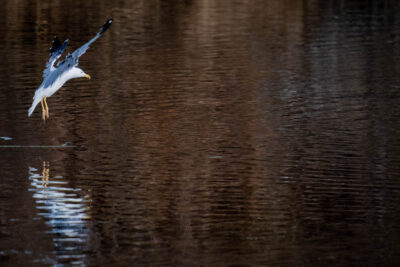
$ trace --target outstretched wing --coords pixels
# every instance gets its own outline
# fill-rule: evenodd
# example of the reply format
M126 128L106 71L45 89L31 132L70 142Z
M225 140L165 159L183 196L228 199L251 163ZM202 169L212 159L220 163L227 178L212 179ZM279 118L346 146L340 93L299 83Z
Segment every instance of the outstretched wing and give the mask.
M109 28L112 23L112 21L114 20L110 19L106 21L106 22L99 30L95 37L93 38L88 42L76 50L71 54L71 56L75 62L74 62L77 66L79 57L85 53L91 44L95 41Z
M62 61L57 64L58 67L68 68L73 67L78 65L79 57L85 53L91 44L99 38L110 26L113 20L109 19L99 30L95 37L90 40L90 41L83 45L79 48L75 50L72 54L68 54L66 58Z
M57 59L62 55L66 48L68 44L68 39L65 40L63 44L60 41L56 35L54 39L52 42L52 46L50 49L50 57L45 69L43 73L43 77L44 79L55 69L54 64Z

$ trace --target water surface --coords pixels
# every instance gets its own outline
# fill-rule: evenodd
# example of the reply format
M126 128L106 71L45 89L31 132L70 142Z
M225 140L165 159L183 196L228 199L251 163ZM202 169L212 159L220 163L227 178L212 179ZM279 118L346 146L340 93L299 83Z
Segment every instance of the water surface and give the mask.
M0 12L0 148L0 266L26 265L159 266L398 266L400 261L400 164L400 105L400 45L400 6L394 1L382 1L378 4L367 1L203 1L105 1L68 3L64 1L6 1ZM90 38L111 15L115 19L112 26L80 59L80 67L92 76L92 80L77 79L69 82L49 100L50 119L43 123L39 109L28 119L27 114L35 90L40 84L51 41L56 33L61 39L70 38L68 52L74 50Z

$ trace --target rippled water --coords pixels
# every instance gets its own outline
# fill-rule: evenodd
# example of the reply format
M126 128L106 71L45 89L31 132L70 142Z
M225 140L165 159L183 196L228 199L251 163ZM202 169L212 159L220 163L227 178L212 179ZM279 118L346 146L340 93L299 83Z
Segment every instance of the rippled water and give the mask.
M400 138L400 78L400 6L394 1L214 1L117 1L80 2L6 1L0 11L0 260L0 266L33 265L154 266L399 266L400 245ZM114 18L113 26L80 59L80 67L92 76L92 80L74 79L48 100L51 118L44 123L41 119L40 108L28 119L27 114L35 89L39 87L51 40L57 34L61 39L70 38L70 52L89 39L109 16Z
M37 169L31 167L29 172L31 183L30 191L34 192L33 197L35 200L36 208L42 211L37 214L44 218L46 223L51 228L45 233L52 234L55 248L56 262L61 262L67 259L69 263L81 265L85 263L84 259L86 258L82 251L85 251L86 244L88 241L88 237L86 224L86 220L90 219L87 213L89 209L88 204L91 198L87 195L80 196L81 190L78 188L72 188L68 187L68 182L64 180L62 176L50 176L50 166L49 162L44 161L41 174L37 173ZM40 262L38 258L35 262Z

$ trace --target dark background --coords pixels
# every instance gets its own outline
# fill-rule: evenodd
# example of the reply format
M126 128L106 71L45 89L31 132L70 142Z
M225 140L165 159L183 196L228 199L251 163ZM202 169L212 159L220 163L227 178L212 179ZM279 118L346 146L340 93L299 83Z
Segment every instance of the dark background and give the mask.
M0 13L0 138L0 148L0 266L61 264L99 266L147 266L398 266L400 262L400 147L399 128L400 6L397 1L199 1L1 1ZM26 117L34 92L39 86L53 37L70 38L69 53L90 39L110 16L114 19L112 26L80 59L80 66L93 80L78 79L69 81L49 100L50 120L42 122L39 106L31 118Z

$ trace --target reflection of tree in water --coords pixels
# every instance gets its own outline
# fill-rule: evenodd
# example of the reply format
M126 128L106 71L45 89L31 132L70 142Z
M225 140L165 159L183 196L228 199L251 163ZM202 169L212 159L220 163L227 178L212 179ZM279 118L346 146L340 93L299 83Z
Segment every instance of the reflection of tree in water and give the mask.
M46 233L52 235L55 248L54 254L58 263L65 263L81 265L85 262L85 253L88 240L88 230L86 224L86 220L90 218L87 212L89 208L88 202L90 201L88 195L82 195L79 188L72 188L68 186L68 182L64 180L62 176L50 176L50 163L44 160L43 165L43 169L40 176L37 169L30 167L29 172L29 178L31 182L31 190L36 201L36 207L40 210L39 215L45 218L47 225L52 228Z

